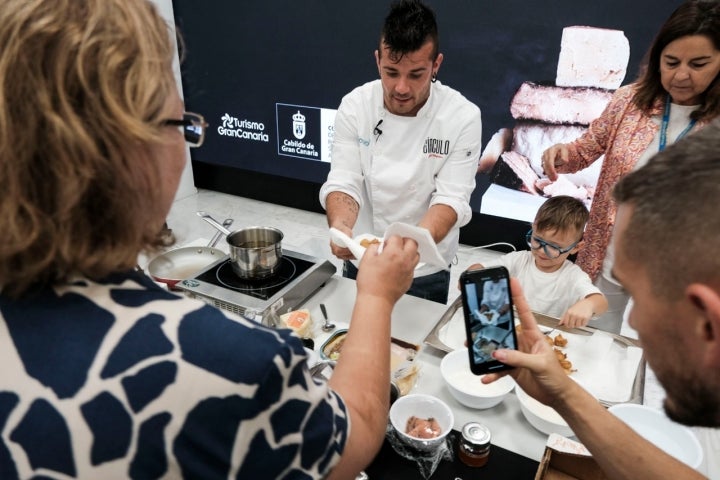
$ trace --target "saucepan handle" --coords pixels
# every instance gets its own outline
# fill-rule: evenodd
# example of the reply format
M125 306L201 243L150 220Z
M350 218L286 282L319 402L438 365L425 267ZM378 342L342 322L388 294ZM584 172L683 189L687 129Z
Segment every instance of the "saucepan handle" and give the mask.
M225 235L229 235L231 232L221 224L213 218L206 212L202 211L197 211L197 215L210 224Z

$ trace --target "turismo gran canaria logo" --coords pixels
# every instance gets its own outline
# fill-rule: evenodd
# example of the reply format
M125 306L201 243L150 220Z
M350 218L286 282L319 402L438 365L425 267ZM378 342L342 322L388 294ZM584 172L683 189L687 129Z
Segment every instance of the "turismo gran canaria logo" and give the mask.
M218 135L254 141L269 142L269 136L265 131L265 127L264 123L251 121L247 119L241 119L226 113L221 117L222 124L217 129Z

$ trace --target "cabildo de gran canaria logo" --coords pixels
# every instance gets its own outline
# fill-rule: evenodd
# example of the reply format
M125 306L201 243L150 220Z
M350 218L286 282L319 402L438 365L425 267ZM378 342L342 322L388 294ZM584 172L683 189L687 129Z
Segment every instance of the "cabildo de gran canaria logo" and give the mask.
M255 122L244 119L239 119L226 113L221 117L222 125L218 126L217 131L219 135L249 140L254 141L269 142L269 136L265 131L265 125L261 122Z

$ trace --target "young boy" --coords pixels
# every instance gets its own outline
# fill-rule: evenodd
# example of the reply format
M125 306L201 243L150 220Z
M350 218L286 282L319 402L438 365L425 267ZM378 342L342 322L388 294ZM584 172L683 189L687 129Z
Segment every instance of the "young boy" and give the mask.
M588 218L588 211L582 201L568 196L557 196L549 199L539 208L531 229L527 234L527 241L531 250L512 252L486 265L476 264L470 266L469 270L500 265L505 266L511 275L519 279L532 310L560 319L560 324L572 328L587 325L591 318L599 316L607 310L608 303L605 297L598 288L594 286L589 276L577 266L568 260L568 256L577 253L582 245L582 234Z

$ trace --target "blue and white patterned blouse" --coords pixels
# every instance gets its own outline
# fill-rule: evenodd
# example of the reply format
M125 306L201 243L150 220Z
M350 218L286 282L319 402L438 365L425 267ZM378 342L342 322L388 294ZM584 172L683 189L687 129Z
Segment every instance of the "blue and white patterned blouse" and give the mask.
M324 477L337 462L348 436L349 422L343 402L326 384L313 381L306 367L306 354L300 341L287 330L273 330L243 319L234 319L205 303L168 292L141 274L132 272L95 282L80 278L65 286L46 289L17 301L0 297L0 478L154 479L159 478L307 479Z

